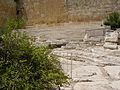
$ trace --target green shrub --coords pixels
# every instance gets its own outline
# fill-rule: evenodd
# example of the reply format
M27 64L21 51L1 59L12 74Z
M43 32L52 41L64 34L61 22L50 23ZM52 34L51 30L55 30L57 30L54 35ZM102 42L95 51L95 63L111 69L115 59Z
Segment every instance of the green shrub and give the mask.
M120 28L120 14L118 12L114 12L112 13L107 16L105 22L104 20L104 25L109 26L110 26L112 30L117 30L115 29Z
M33 46L26 35L16 31L13 31L15 32L5 34L2 36L2 40L0 43L0 90L49 90L53 87L57 85L62 85L66 83L67 83L67 81L68 77L64 75L63 71L61 69L60 63L58 59L52 54L50 49L46 47L42 46L38 47Z
M8 20L6 24L6 28L8 32L9 31L19 29L25 28L25 24L24 20L21 19L11 18L9 19Z

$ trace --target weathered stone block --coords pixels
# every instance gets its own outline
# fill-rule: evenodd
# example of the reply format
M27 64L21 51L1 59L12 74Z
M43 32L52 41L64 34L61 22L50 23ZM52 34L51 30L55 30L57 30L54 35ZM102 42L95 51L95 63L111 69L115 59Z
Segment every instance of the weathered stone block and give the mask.
M87 42L89 37L88 38L88 34L85 34L84 38L83 39L84 42Z
M66 45L68 42L65 40L47 40L46 43L47 43L49 47L54 48L59 48Z
M27 17L27 22L26 20L27 25L33 25L47 23L45 24L50 24L55 23L64 22L66 17L65 14L66 14L65 11L65 6L64 8L65 3L64 2L66 1L62 0L21 0L22 5L21 3L21 5L24 9L25 12L23 13L24 15L22 16Z
M113 31L115 32L106 32L105 41L106 42L114 42L112 43L116 42L117 44L118 40L118 35L119 35L117 31Z
M120 10L119 4L120 5L119 0L115 1L117 0L19 0L22 1L22 5L24 9L24 17L26 17L27 23L29 25L41 24L45 23L49 24L54 23L58 23L68 21L66 22L71 21L75 22L76 21L81 22L96 21L100 21L108 14L114 10L115 11L116 11Z
M106 49L118 49L118 47L117 43L105 42L104 46L102 46Z

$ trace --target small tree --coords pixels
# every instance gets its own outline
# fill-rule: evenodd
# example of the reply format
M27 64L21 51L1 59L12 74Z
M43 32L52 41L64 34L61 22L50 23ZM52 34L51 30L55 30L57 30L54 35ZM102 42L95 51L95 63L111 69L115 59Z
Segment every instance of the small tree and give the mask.
M25 28L25 23L23 19L10 18L9 18L6 23L6 27L5 25L7 32L8 30L8 32L13 30Z
M19 32L15 31L14 32L10 32L3 35L2 34L2 39L0 43L0 90L49 90L53 87L57 85L62 85L67 82L68 77L64 75L63 71L61 69L60 63L56 57L52 54L50 49L46 47L42 46L38 47L33 46L30 42L27 36Z
M120 14L118 12L114 12L112 13L107 16L105 22L104 20L104 25L112 27L111 28L111 30L117 30L115 29L120 28Z

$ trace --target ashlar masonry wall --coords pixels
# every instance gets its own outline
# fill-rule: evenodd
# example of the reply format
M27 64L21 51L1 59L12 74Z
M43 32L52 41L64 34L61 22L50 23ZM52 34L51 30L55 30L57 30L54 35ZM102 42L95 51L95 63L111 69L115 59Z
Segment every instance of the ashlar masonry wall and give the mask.
M49 24L54 23L67 22L71 21L76 22L83 22L96 21L100 21L104 19L108 14L114 11L119 11L120 9L120 0L0 0L0 25L2 26L5 22L7 18L12 17L20 17L24 19L27 25L33 25L46 23Z

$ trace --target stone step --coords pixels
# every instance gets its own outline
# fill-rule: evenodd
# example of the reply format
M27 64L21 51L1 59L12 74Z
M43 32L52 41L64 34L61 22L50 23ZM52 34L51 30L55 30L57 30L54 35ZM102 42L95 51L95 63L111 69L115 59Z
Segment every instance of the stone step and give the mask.
M95 65L103 65L101 66L108 65L120 65L120 61L119 57L109 55L108 53L108 55L103 53L102 54L100 53L97 54L96 51L94 53L94 49L92 52L80 51L75 50L77 51L73 50L63 50L65 51L60 51L54 52L55 54L61 57L72 60L79 61L85 63L87 62L88 64Z

